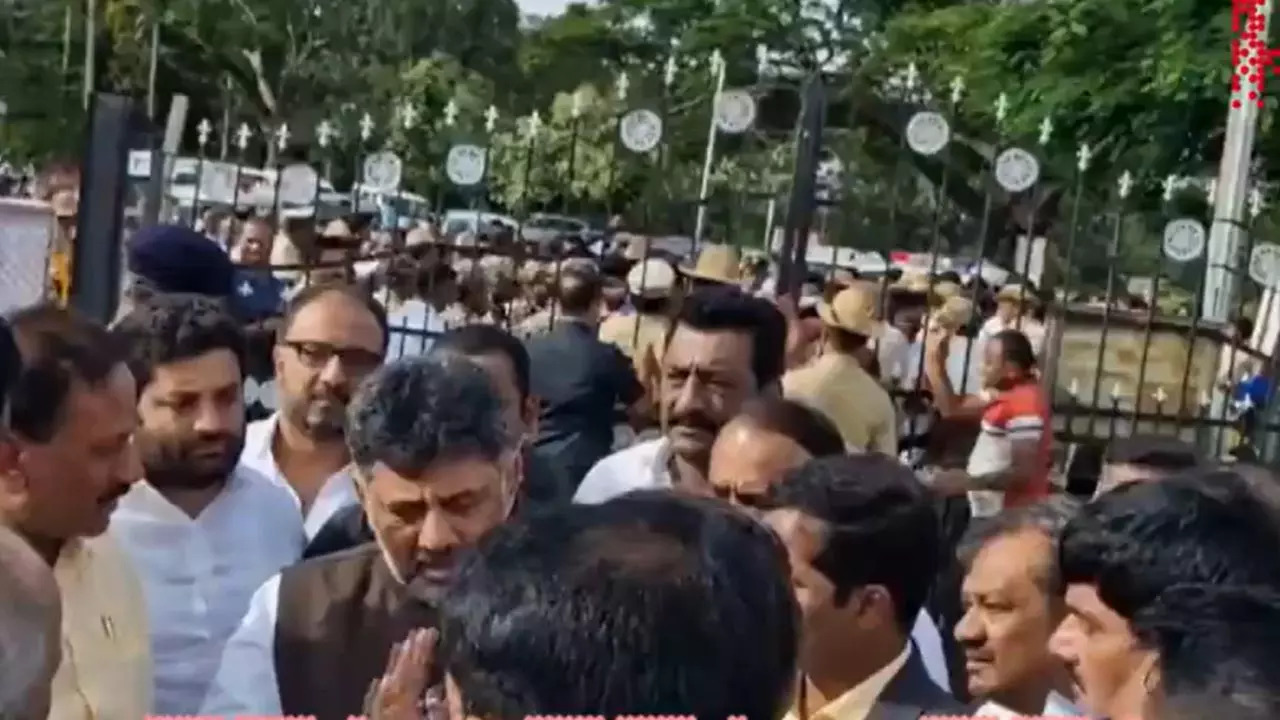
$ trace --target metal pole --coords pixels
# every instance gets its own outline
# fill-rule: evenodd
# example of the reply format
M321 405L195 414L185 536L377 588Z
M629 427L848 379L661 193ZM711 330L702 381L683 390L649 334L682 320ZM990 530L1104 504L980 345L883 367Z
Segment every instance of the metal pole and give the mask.
M96 50L97 28L97 0L86 0L85 31L84 73L83 82L83 106L87 113L89 109L96 83Z
M160 23L158 3L153 3L151 22L151 37L148 80L147 107L148 118L155 122L157 117L156 112L156 101L159 47L160 43Z
M696 247L701 243L705 225L710 177L715 154L715 146L718 134L716 121L718 104L724 88L726 72L726 63L716 55L714 72L716 77L716 82L708 131L708 135L700 185L695 230L693 239Z
M1228 105L1227 125L1214 202L1214 215L1207 248L1207 267L1202 306L1202 318L1225 323L1230 315L1237 284L1235 274L1247 259L1239 257L1242 249L1244 213L1249 191L1249 175L1260 110L1256 101L1248 98L1249 89L1254 85L1242 78L1241 88L1234 93ZM1257 10L1264 28L1260 34L1264 39L1269 32L1273 4L1269 0ZM1257 64L1257 71L1265 74L1266 68Z
M772 243L776 211L776 198L771 198L768 202L765 221L765 227L762 247L765 249L766 253L772 254L773 250Z
M797 133L796 153L791 194L786 215L784 237L780 260L779 294L786 293L798 301L798 292L806 271L807 246L816 204L816 177L821 155L826 112L825 85L820 73L816 73L807 80L803 93L802 114Z
M64 16L63 41L63 48L61 68L62 72L62 79L59 87L65 91L67 81L67 77L70 71L71 57L71 46L73 19L72 18L72 8L69 4L65 9Z

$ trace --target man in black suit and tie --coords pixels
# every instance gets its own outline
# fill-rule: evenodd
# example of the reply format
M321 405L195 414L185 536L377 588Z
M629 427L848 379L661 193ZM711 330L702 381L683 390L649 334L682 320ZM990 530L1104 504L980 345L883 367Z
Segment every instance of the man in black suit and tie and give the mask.
M917 650L910 641L910 631L933 582L939 560L939 529L928 490L896 459L878 454L816 458L793 472L771 491L764 519L782 538L790 557L792 581L803 616L799 682L794 707L786 720L914 720L927 715L962 714L964 707L930 680Z

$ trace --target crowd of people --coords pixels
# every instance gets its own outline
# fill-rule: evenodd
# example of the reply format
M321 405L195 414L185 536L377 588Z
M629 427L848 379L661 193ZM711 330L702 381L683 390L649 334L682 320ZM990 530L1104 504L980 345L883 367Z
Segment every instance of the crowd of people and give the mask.
M1089 717L1125 720L1280 718L1280 484L1263 468L1219 465L1174 438L1126 438L1111 446L1092 498L1073 498L1051 480L1052 410L1036 369L1044 338L1027 288L1003 288L982 324L957 279L904 274L890 285L844 277L824 291L769 298L768 278L725 246L709 246L690 263L655 256L635 237L606 257L550 263L446 246L426 228L399 239L388 256L362 269L350 253L369 239L347 221L309 230L243 221L224 242L175 226L144 228L129 242L126 303L109 327L52 304L12 312L0 332L0 719L135 720L154 715L517 720L532 715L745 717L754 720L890 720L942 715ZM265 418L248 419L245 390L256 334L266 333L274 398ZM271 262L283 236L318 274Z

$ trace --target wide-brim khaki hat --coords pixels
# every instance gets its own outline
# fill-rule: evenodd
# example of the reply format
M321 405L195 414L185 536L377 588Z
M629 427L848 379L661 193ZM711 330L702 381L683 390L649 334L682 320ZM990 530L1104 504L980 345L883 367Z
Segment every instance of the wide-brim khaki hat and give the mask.
M823 302L818 305L818 315L825 325L836 329L870 338L879 337L883 326L877 316L878 304L878 295L863 286L852 286L838 292L830 302Z
M997 302L1009 302L1027 305L1034 305L1038 304L1039 300L1035 290L1027 285L1016 283L1011 283L1000 288L996 295Z
M628 273L626 283L629 292L634 296L645 299L652 299L669 297L674 289L676 281L676 273L669 263L664 260L654 258L643 261L634 266Z
M954 331L967 325L973 318L974 310L972 302L967 298L960 296L954 296L945 300L934 314L930 323L947 330Z
M741 281L741 254L737 246L715 244L705 246L699 254L694 266L684 265L680 268L681 273L696 280L723 284L738 285Z

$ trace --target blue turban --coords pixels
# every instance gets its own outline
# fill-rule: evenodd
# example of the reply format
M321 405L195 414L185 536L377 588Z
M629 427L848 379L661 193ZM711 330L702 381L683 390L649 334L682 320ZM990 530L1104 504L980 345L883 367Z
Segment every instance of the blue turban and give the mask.
M233 289L235 268L227 253L210 239L188 228L175 225L158 225L140 229L129 243L127 251L127 269L163 293L188 293L220 298L229 298Z

